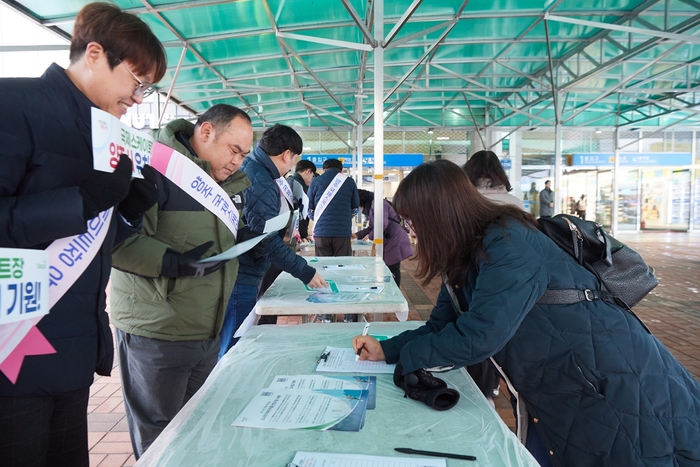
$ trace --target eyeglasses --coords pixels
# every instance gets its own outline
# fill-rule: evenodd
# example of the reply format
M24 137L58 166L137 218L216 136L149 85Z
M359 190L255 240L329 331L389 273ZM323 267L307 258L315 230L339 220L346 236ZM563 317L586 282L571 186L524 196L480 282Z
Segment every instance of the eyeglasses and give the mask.
M156 89L152 87L152 83L146 82L142 82L129 68L125 63L118 59L120 64L124 66L127 70L138 83L138 84L133 92L133 95L138 96L145 98L152 94Z

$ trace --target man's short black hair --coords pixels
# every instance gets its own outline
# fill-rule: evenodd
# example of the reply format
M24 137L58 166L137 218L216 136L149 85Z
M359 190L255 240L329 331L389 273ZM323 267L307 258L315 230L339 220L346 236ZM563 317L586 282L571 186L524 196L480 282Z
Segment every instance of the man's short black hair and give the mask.
M323 169L326 170L332 168L338 169L338 170L342 171L343 169L342 163L340 160L336 159L326 159L323 164Z
M300 173L305 172L303 171L310 170L314 174L316 174L317 170L317 169L316 165L312 162L308 160L301 160L296 163L295 170L295 172Z
M195 125L196 128L200 127L203 123L207 122L211 123L217 136L228 128L230 122L239 117L242 118L249 123L251 123L250 117L241 108L226 104L218 104L209 108L205 113L200 116Z
M285 125L276 124L264 132L258 144L261 149L264 150L267 155L272 157L277 156L289 150L296 155L301 155L303 148L303 143L300 135L293 129Z

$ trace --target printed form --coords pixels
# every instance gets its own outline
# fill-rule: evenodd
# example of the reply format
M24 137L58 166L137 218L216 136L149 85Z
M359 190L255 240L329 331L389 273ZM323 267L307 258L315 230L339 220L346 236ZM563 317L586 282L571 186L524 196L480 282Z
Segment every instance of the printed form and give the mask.
M331 453L297 452L292 462L287 465L287 467L447 467L446 460L438 458L436 459L420 458L375 456L351 454Z
M320 360L316 369L317 372L363 373L364 374L393 374L395 366L395 364L388 364L385 362L379 362L364 360L355 361L356 352L351 348L339 348L327 346Z

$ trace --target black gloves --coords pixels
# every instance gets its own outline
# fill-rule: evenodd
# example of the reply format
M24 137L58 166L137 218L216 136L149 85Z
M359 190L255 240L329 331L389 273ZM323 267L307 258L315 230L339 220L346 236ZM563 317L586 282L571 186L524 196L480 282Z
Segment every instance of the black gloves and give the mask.
M115 170L111 173L93 170L90 175L79 186L79 190L83 199L84 217L86 221L95 217L101 212L116 205L126 197L129 191L132 169L132 163L128 156L122 154Z
M439 411L448 410L456 405L460 397L457 391L448 387L444 381L435 377L430 373L424 370L417 370L404 375L401 363L400 362L396 365L393 377L394 383L405 391L405 396L415 400L423 402L430 407Z
M119 205L119 212L128 222L132 223L137 222L142 215L155 204L158 198L158 193L156 171L150 165L145 165L141 171L144 178L140 179L136 178L132 179L127 196L123 199Z
M185 252L180 253L172 249L167 249L163 257L161 272L161 276L177 278L186 276L201 277L207 275L221 268L228 260L197 264L197 263L214 243L212 240Z
M237 238L236 243L239 244L245 241L259 236L264 234L260 232L253 231L246 225L239 227L237 234ZM252 259L256 260L262 257L265 251L266 245L266 241L267 240L263 239L251 249L244 253L246 255Z

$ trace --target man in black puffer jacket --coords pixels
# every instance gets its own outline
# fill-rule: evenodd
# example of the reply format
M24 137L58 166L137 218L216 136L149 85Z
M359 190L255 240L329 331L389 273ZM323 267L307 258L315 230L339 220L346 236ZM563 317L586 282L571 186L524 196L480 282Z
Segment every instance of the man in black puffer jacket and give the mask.
M82 261L88 266L50 310L26 336L23 345L29 347L17 373L11 373L6 365L14 359L6 336L19 330L11 324L0 325L0 457L4 465L88 466L87 423L87 404L94 373L109 375L113 362L113 344L105 308L105 288L110 274L111 260L110 250L115 241L136 232L141 223L141 215L156 201L152 173L144 169L145 180L131 181L132 163L123 155L114 173L94 172L91 138L91 107L98 107L119 119L133 103L140 103L151 85L164 75L167 63L163 48L145 23L109 4L97 3L85 6L76 18L70 49L70 66L65 70L53 63L39 79L0 79L0 247L45 250L56 240L81 235L82 245L93 244L93 249L73 252L75 262ZM100 230L106 234L101 246L88 232L99 222L106 222ZM37 352L31 341L44 338L55 352Z

